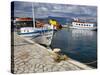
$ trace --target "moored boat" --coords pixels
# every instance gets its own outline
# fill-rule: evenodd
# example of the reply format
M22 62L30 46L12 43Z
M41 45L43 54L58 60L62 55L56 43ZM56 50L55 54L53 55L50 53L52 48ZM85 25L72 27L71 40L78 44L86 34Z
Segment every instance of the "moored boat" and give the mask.
M42 23L44 22L37 21L35 20L34 9L33 4L32 6L32 10L33 14L32 12L33 18L33 23L32 21L33 25L34 26L28 27L30 26L24 27L24 26L19 28L18 30L18 34L21 36L25 36L24 37L34 41L37 43L42 44L44 44L48 46L50 45L52 40L54 29L53 30L53 25L47 24Z
M97 30L97 25L96 27L95 23L89 22L80 22L79 20L77 21L73 21L71 26L70 27L70 28L77 29L90 30Z

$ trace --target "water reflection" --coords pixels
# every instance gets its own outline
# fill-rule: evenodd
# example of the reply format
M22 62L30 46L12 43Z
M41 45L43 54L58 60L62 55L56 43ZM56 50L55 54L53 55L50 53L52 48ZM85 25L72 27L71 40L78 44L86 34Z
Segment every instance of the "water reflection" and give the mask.
M57 32L54 36L52 43L52 48L61 48L62 52L63 53L70 56L72 58L81 62L85 62L85 63L96 60L97 58L97 33L96 31L82 30L74 30L76 29L70 30L66 29L62 29L62 30ZM96 67L96 63L91 65L95 66L93 67Z
M92 38L94 33L95 32L88 30L83 30L73 29L72 31L71 29L73 39L77 39L75 38L80 37L82 38L87 37Z

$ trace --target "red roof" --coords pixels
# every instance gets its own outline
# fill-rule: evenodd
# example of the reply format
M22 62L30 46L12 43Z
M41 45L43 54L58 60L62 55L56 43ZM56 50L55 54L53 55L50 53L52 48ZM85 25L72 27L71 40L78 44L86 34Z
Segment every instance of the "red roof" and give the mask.
M16 18L16 21L32 21L32 18Z

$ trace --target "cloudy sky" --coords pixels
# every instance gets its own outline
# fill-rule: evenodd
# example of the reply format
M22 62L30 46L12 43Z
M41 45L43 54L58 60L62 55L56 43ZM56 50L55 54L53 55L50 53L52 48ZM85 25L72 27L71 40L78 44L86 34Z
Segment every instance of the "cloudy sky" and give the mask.
M38 18L42 18L50 16L63 17L65 17L70 16L68 17L73 16L79 16L86 17L84 16L90 17L94 17L94 19L97 15L97 7L95 6L89 6L75 5L62 4L58 4L44 3L37 3L25 2L21 2L15 1L14 4L14 16L17 17L32 17L32 10L34 10L35 17Z

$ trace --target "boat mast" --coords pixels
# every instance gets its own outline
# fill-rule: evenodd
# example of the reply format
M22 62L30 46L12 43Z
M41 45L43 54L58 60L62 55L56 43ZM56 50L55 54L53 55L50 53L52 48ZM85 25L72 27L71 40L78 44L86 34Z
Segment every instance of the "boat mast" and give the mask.
M33 3L32 4L32 12L33 24L33 28L35 28L35 14L34 11L35 13Z

